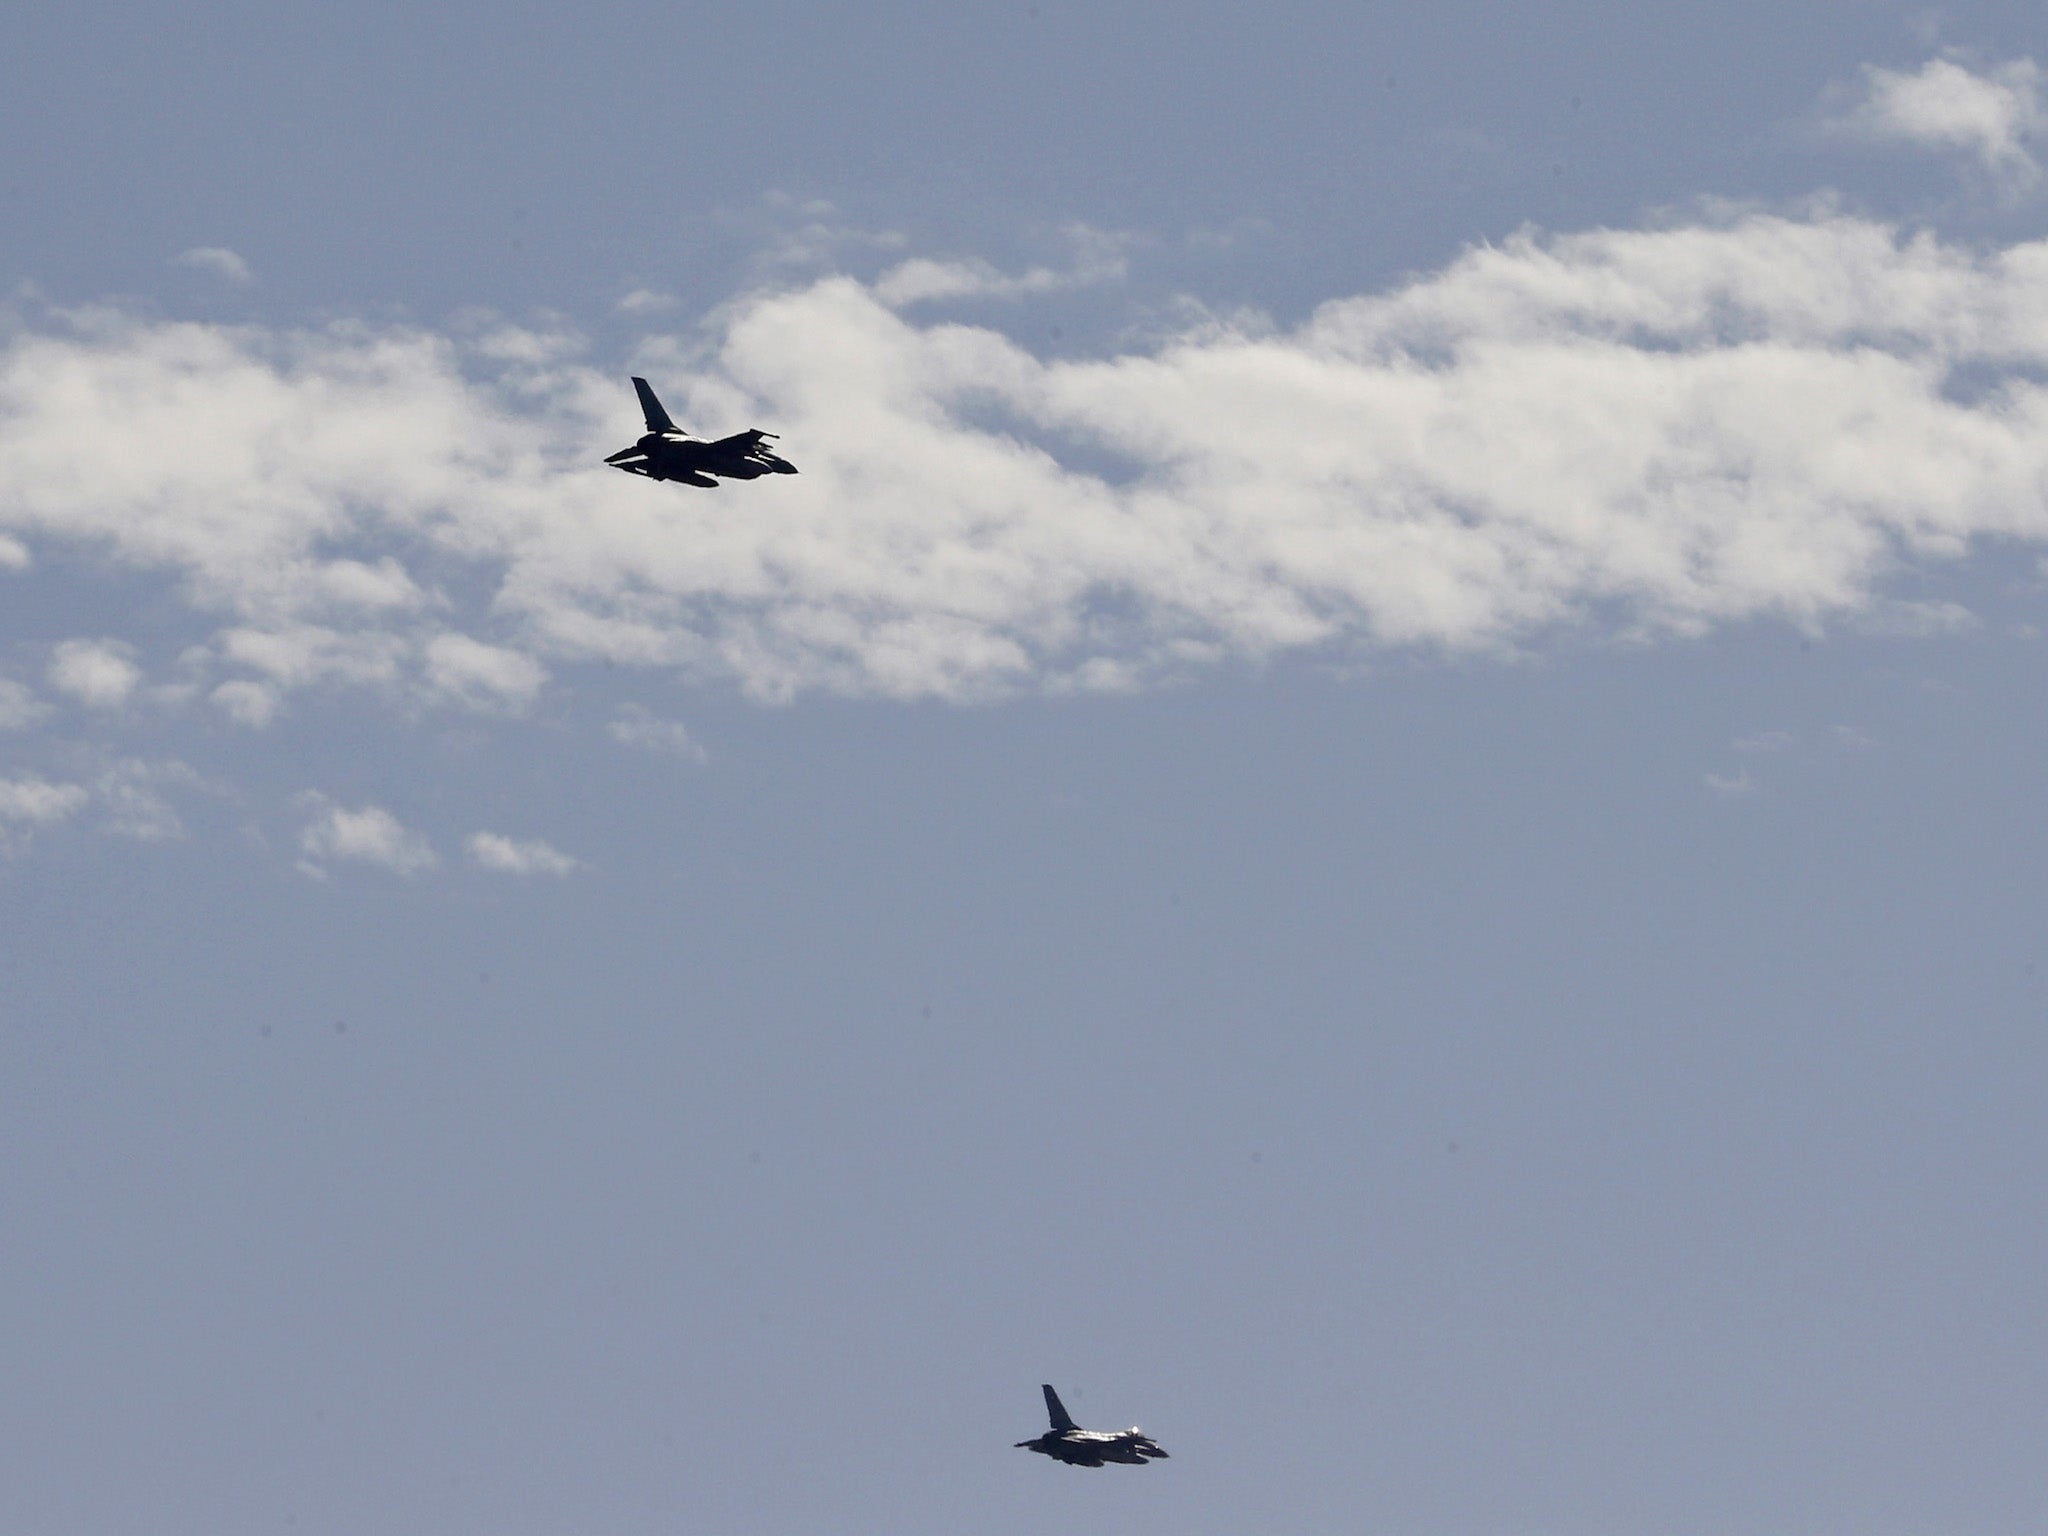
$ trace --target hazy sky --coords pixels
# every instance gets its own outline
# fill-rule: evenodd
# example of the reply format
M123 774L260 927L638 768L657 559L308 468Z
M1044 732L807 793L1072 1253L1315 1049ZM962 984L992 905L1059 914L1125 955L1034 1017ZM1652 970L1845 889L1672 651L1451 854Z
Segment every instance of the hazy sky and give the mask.
M2048 90L2036 11L2016 4L1438 7L633 7L39 7L0 59L0 1525L63 1536L714 1532L2010 1536L2048 1505L2048 1255L2041 669L2048 549ZM701 492L612 473L598 461L637 436L636 371L693 430L772 429L803 473ZM1023 1454L1048 1379L1086 1425L1144 1425L1173 1455L1150 1469L1069 1470Z

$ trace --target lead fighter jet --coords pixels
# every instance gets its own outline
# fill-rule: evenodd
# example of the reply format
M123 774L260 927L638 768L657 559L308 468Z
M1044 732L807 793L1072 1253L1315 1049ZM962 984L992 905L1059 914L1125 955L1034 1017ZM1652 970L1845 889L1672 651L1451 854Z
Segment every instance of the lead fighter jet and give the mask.
M768 473L796 474L796 468L764 446L774 435L752 429L713 441L696 440L681 431L669 417L645 379L636 376L631 379L642 405L647 431L634 445L607 457L604 462L624 471L657 480L673 480L704 488L715 488L718 482L712 476L749 480Z
M1091 1431L1077 1428L1050 1383L1042 1386L1051 1426L1047 1433L1016 1445L1072 1465L1100 1468L1107 1462L1142 1465L1151 1459L1166 1459L1169 1454L1136 1427L1120 1432Z

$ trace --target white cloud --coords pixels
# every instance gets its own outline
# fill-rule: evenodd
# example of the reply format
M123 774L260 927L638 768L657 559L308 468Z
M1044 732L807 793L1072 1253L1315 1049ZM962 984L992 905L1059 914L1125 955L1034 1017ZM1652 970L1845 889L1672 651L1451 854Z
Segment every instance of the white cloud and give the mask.
M83 774L90 782L53 783L36 776L0 780L0 853L18 853L33 829L73 819L91 807L97 812L96 830L145 842L180 840L187 834L182 820L165 793L167 789L204 789L207 785L189 765L173 759L105 758L87 751Z
M280 691L270 684L246 679L238 679L222 683L213 689L209 696L214 705L239 724L260 729L275 719L282 706Z
M20 778L0 778L0 856L13 856L25 851L36 830L67 820L78 813L90 800L90 792L82 785L71 783L51 783L34 775Z
M358 684L386 683L397 679L407 647L404 639L373 628L354 632L322 625L287 624L268 629L237 627L224 630L216 637L220 660L259 672L279 688L301 687L329 680Z
M53 688L92 708L117 708L127 702L141 682L143 674L133 659L135 647L115 639L92 640L76 639L56 645L48 670L48 681Z
M53 314L0 333L0 536L99 550L119 566L168 578L211 633L183 674L233 718L261 724L300 689L346 686L508 712L530 707L554 670L598 659L782 699L806 691L968 700L1022 689L1135 688L1201 668L1300 652L1343 662L1390 647L1476 652L1532 646L1558 633L1691 634L1748 621L1900 623L1891 578L1995 543L2048 545L2048 240L1980 251L1825 210L1802 217L1744 216L1656 230L1517 236L1392 290L1331 302L1295 328L1201 316L1156 342L1107 357L1045 361L988 327L922 323L847 276L763 288L721 309L709 344L651 337L640 352L674 414L702 432L768 427L803 472L703 493L617 475L597 461L640 431L631 393L547 338L529 347L358 324L305 333L157 322L112 311ZM107 419L121 419L136 451L77 473ZM91 644L140 672L137 634Z
M245 285L253 281L253 274L246 260L233 250L222 247L196 247L180 253L174 260L176 265L207 273L235 285Z
M755 264L762 272L777 274L833 268L844 253L864 254L902 249L908 242L901 232L864 229L845 222L836 206L827 200L801 197L773 191L764 194L752 209L721 213L720 221L751 238L759 252Z
M641 705L630 703L620 707L607 727L609 735L620 744L645 750L669 754L700 762L709 756L682 724L659 717Z
M644 316L667 311L676 307L678 301L673 295L641 287L630 292L617 301L615 308L617 312L631 316Z
M1756 783L1746 766L1731 775L1721 775L1709 772L1702 777L1708 790L1719 798L1730 799L1748 796L1756 791Z
M18 779L0 779L0 823L35 825L53 823L71 817L88 802L90 795L84 787L76 784L54 784L32 776Z
M110 763L99 775L92 790L103 817L102 830L146 842L182 840L187 834L182 820L162 791L165 784L187 789L201 787L200 776L186 764L175 760L155 761L127 758Z
M546 680L547 672L528 655L452 633L437 636L425 646L426 677L432 688L473 708L516 712L528 707Z
M1011 300L1122 279L1127 270L1122 239L1077 224L1066 231L1075 248L1075 263L1065 271L1037 265L1020 274L1007 274L981 259L940 261L922 257L909 259L888 270L873 284L873 294L883 304L895 310L924 302L972 299Z
M502 322L491 310L471 310L458 317L458 331L470 351L479 358L536 370L568 358L584 350L582 338L562 328L540 329Z
M439 860L424 836L403 826L388 810L372 805L350 810L317 793L312 791L300 797L301 806L311 813L311 819L300 834L301 871L321 877L328 863L345 861L369 864L409 877L437 867Z
M1979 72L1953 56L1934 59L1912 73L1865 65L1859 90L1839 103L1830 120L1837 129L1869 139L1908 143L1968 155L2005 184L2015 189L2036 182L2041 168L2031 148L2048 133L2048 110L2042 69L2029 57L1993 65Z
M944 261L915 257L890 269L873 285L876 298L891 308L900 308L921 302L982 297L1012 299L1064 287L1060 274L1039 266L1015 276L1005 275L992 265L979 259Z
M325 561L306 572L309 603L323 597L338 608L368 611L409 610L421 606L426 597L398 561L387 556L373 563L345 559Z
M49 707L41 702L29 688L15 680L0 677L0 730L16 730L28 728L48 715Z
M497 872L521 875L535 874L566 875L581 867L580 862L540 840L520 841L495 833L477 832L467 840L467 851L472 862L482 868Z

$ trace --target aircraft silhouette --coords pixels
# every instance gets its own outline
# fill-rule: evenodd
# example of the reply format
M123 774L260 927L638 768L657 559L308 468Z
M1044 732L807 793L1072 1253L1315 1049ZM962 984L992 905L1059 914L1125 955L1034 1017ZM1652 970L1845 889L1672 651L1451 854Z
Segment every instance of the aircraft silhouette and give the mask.
M796 474L796 467L763 446L774 435L752 429L713 441L696 440L681 431L669 417L645 379L636 376L631 379L642 405L647 431L634 445L607 457L604 462L626 472L657 480L673 480L704 488L715 488L718 482L712 476L749 480L768 473Z
M1068 1414L1050 1383L1042 1386L1051 1426L1047 1434L1018 1443L1016 1448L1026 1448L1071 1465L1100 1468L1107 1462L1143 1465L1150 1459L1166 1459L1169 1454L1134 1426L1127 1431L1107 1432L1080 1429Z

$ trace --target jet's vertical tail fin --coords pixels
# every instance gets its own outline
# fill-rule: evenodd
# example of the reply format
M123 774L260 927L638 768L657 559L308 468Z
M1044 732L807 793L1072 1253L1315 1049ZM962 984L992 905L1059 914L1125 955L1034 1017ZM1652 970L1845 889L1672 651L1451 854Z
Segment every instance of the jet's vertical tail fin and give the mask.
M1076 1424L1065 1409L1053 1387L1049 1384L1043 1384L1042 1389L1045 1399L1052 1430L1063 1433L1076 1428Z
M652 433L665 433L679 431L644 378L633 376L632 381L641 404L648 431Z

